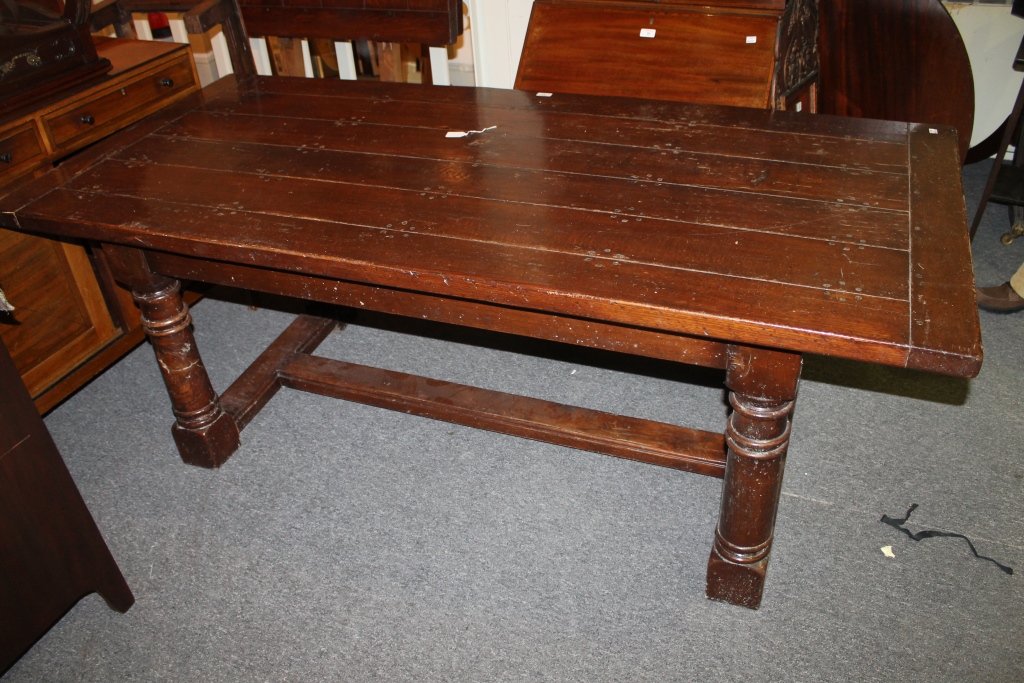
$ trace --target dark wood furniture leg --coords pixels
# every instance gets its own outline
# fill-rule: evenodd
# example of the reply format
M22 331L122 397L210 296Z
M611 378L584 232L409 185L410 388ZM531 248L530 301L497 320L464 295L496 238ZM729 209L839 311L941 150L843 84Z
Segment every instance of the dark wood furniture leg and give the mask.
M81 598L96 590L112 608L125 613L135 600L32 401L4 345L0 339L0 675Z
M795 400L802 362L801 355L749 347L730 346L726 379L732 411L726 429L727 457L720 514L708 566L706 593L709 598L755 609L759 607L769 558L786 454L790 435L790 419Z
M188 308L180 296L180 282L154 273L150 268L144 254L139 250L112 245L103 245L116 279L131 289L142 314L142 325L154 349L171 401L176 420L172 433L182 458L186 463L213 468L222 464L239 447L239 429L232 417L221 408L219 398L212 387L195 342Z

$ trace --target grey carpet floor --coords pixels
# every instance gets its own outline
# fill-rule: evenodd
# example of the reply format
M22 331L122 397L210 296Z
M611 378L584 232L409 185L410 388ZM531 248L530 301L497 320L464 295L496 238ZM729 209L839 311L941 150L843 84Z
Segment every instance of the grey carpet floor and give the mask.
M218 472L182 465L169 434L169 408L150 347L142 346L48 416L47 423L138 601L126 615L113 612L95 595L83 599L3 677L3 682L46 681L1024 681L1024 421L1022 417L1024 317L981 313L986 358L980 376L972 382L813 357L806 362L763 607L757 612L705 600L704 575L721 491L717 480L289 391L280 393L244 432L242 449ZM629 362L595 354L365 318L324 342L324 355L707 429L722 430L726 411L720 373ZM291 313L210 298L195 307L196 334L215 385L220 391L291 321ZM992 206L975 244L978 283L999 284L1024 260L1024 239L1004 248L1005 207ZM961 538L934 538L915 542L879 521L882 515L902 516L913 502L919 504L908 527L964 533L984 555L1015 568L1013 577L973 555ZM989 168L984 162L964 171L970 216Z

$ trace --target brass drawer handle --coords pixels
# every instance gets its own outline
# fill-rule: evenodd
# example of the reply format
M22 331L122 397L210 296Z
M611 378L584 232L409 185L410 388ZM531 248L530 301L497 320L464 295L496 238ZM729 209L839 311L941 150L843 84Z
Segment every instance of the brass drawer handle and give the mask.
M0 162L9 164L12 163L13 159L12 155L9 153L0 153Z
M161 79L160 84L162 86L170 88L174 86L174 82L173 79L165 77L166 78Z
M6 313L13 312L15 308L7 299L1 288L0 290L0 312L4 312Z
M83 124L92 125L96 122L95 121L94 117L86 114L79 117L79 121Z

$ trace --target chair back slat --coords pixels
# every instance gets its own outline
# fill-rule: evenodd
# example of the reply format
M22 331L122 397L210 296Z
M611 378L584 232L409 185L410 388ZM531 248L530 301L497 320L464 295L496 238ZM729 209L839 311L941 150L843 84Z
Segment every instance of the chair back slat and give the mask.
M378 41L448 45L455 43L461 30L462 0L238 0L246 29L251 36L273 36L303 38L328 38L336 40L368 39Z

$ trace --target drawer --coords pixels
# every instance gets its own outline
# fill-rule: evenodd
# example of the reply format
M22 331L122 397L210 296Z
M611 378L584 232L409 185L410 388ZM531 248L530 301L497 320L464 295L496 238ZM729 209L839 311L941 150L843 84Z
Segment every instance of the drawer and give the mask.
M34 124L29 122L21 126L0 133L0 186L40 164L45 154Z
M188 53L184 53L181 59L161 69L131 80L118 89L101 92L95 97L82 101L44 118L44 123L49 130L56 147L63 152L69 152L78 146L109 133L142 117L159 107L165 101L195 87L193 74Z
M760 108L768 107L779 22L779 14L688 9L660 4L638 9L623 6L544 2L534 4L515 86L521 90L619 96Z

